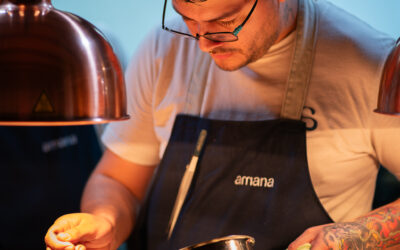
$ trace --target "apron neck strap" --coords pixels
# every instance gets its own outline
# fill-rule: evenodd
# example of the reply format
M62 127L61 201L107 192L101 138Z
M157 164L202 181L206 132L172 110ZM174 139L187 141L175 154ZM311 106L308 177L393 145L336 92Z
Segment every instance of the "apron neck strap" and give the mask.
M317 14L316 7L313 0L299 0L297 21L295 49L293 57L290 71L286 86L286 89L281 110L281 117L285 118L298 120L301 119L302 110L305 103L309 85L313 63L315 46L317 35Z

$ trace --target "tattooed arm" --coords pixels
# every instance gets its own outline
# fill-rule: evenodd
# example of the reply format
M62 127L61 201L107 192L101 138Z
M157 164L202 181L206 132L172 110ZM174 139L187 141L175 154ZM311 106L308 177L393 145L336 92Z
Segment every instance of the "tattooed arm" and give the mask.
M394 247L393 249L400 249L400 198L398 200L375 210L353 221L349 222L334 223L330 224L313 227L308 229L301 235L289 246L288 250L294 250L305 243L311 243L313 250L328 249L336 250L349 249L384 249Z

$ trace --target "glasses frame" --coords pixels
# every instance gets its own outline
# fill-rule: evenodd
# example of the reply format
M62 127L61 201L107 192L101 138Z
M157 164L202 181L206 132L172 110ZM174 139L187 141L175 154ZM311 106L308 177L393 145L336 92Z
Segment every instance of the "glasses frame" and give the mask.
M171 29L165 26L165 16L167 4L167 0L165 0L162 18L162 29L167 31L181 35L198 40L199 40L200 37L203 37L209 40L216 42L233 42L238 40L238 34L246 23L250 17L254 10L257 4L258 0L255 0L255 1L249 13L243 22L239 25L231 32L212 32L210 33L208 32L202 35L201 35L197 33L196 36L190 35L192 34L185 33ZM212 38L212 36L217 35L222 35L220 34L233 35L232 38L234 39L224 39L226 40L216 39Z

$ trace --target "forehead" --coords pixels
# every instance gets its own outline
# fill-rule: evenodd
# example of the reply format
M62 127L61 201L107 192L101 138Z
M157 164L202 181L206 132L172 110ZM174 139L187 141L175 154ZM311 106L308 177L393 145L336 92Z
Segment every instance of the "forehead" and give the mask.
M188 2L185 0L172 0L172 3L175 10L180 14L191 19L199 21L210 21L236 14L245 6L246 0L208 0L204 1Z

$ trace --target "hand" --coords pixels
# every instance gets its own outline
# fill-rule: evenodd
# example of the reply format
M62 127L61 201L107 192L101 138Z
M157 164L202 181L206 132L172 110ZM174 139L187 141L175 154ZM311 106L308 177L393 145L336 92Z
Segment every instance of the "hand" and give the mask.
M376 244L368 229L362 225L358 223L354 222L349 222L345 223L335 223L312 227L308 229L293 242L289 245L288 250L295 250L302 245L306 243L311 243L311 250L321 250L330 249L334 250L347 249L373 249Z
M108 220L103 217L85 213L75 213L73 214L69 214L59 217L49 229L45 237L45 241L47 246L47 250L92 250L110 250L113 239L113 226Z

